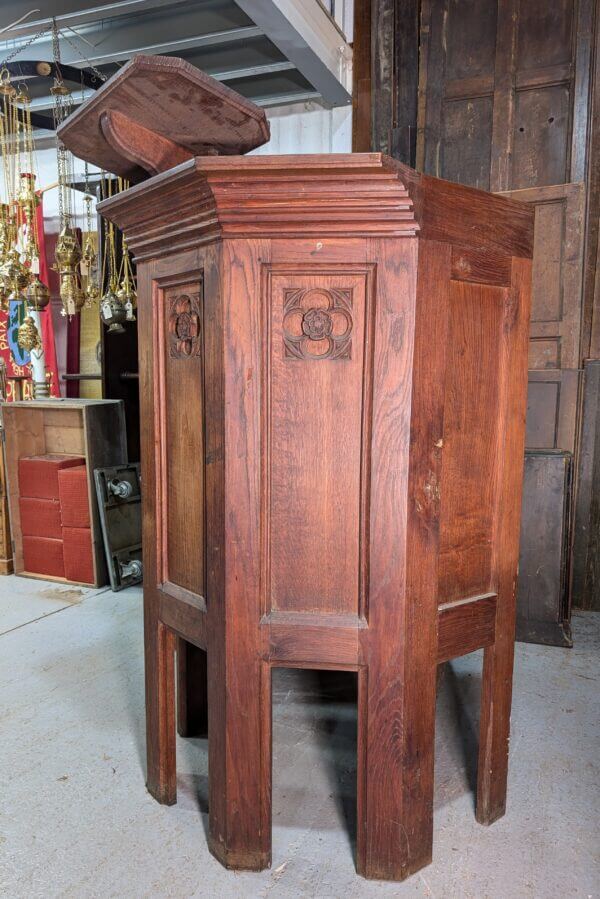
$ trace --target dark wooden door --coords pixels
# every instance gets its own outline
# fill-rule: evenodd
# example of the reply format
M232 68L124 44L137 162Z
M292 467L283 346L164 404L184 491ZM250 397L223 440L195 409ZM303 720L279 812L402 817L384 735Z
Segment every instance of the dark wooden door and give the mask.
M585 175L585 146L593 9L592 0L526 0L423 0L421 23L422 46L420 81L420 108L417 154L419 167L432 174L494 192L582 181Z

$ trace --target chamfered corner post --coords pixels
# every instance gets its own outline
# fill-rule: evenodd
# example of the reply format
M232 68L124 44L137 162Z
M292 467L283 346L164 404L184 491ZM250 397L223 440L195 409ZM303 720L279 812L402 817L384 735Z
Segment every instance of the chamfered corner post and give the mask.
M373 399L372 465L368 628L363 641L363 664L359 672L359 718L357 872L370 879L403 880L431 862L433 835L433 780L437 646L437 568L441 464L440 439L443 427L444 382L447 311L445 292L449 269L449 249L446 245L406 241L402 249L382 241L376 250L379 268L375 344L375 373ZM401 290L394 290L394 262L400 255L402 264ZM393 340L400 319L403 327L404 341ZM410 392L413 401L401 402L402 391ZM397 460L403 459L402 476L398 476ZM441 349L432 353L431 344Z
M223 421L222 486L218 502L219 542L224 548L219 565L219 586L212 586L207 605L211 641L208 654L209 810L209 846L213 855L227 868L259 871L271 865L271 670L268 658L264 657L260 627L261 615L262 542L261 517L264 499L260 489L262 408L261 379L255 372L257 360L262 354L261 304L247 302L247 297L260 295L263 272L262 261L269 259L270 246L262 240L235 239L223 241L221 295L223 299L223 332L221 413ZM225 410L236 407L236 415L225 414Z
M147 789L158 802L169 805L174 804L177 797L176 776L175 676L174 658L175 636L154 614L153 604L150 600L145 607L145 668L146 702L147 766Z
M253 671L247 671L242 685L234 672L224 679L221 688L211 689L211 702L209 706L209 850L227 869L259 871L271 866L271 703L270 666L265 663L252 666ZM243 695L250 687L256 696L250 703ZM209 653L209 679L213 674L215 669Z

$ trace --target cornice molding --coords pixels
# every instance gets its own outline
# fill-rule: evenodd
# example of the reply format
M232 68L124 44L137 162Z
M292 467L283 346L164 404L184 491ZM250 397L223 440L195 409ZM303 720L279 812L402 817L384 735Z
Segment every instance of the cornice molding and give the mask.
M101 203L98 211L122 228L138 261L194 246L220 236L224 238L381 237L413 237L418 230L412 201L397 172L383 166L381 154L333 154L328 156L197 157Z
M157 257L219 238L303 238L378 237L395 238L419 236L424 239L444 242L476 251L531 258L533 209L528 205L417 173L381 153L215 157L195 157L100 204L99 211L123 229L138 260Z

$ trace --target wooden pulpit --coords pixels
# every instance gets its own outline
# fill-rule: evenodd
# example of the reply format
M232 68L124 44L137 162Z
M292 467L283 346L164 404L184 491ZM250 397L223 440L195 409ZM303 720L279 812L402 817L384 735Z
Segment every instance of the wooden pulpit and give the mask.
M271 862L271 676L274 666L346 670L358 672L358 763L357 868L367 878L402 879L431 861L436 671L438 663L484 647L476 819L489 825L505 812L524 432L533 211L529 206L422 175L379 153L286 156L240 155L269 139L264 112L179 59L137 56L60 127L60 137L75 154L140 183L101 204L101 213L122 228L136 257L138 270L143 489L148 789L162 803L176 802L175 648L179 644L181 732L193 732L208 719L210 849L226 867L257 870Z

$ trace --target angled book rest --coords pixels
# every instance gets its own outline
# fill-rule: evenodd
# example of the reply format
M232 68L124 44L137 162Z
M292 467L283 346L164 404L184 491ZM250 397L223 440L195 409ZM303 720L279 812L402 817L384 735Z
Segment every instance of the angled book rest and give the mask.
M505 811L524 430L533 212L527 206L419 174L380 154L242 156L269 138L263 112L180 60L137 57L62 126L60 137L77 155L141 182L101 204L101 213L124 229L138 265L144 531L148 789L161 803L175 803L175 647L179 638L180 730L189 734L209 722L210 850L229 868L261 869L271 863L271 673L274 666L329 668L358 671L358 872L369 878L402 879L431 861L436 665L484 646L476 818L489 825Z

